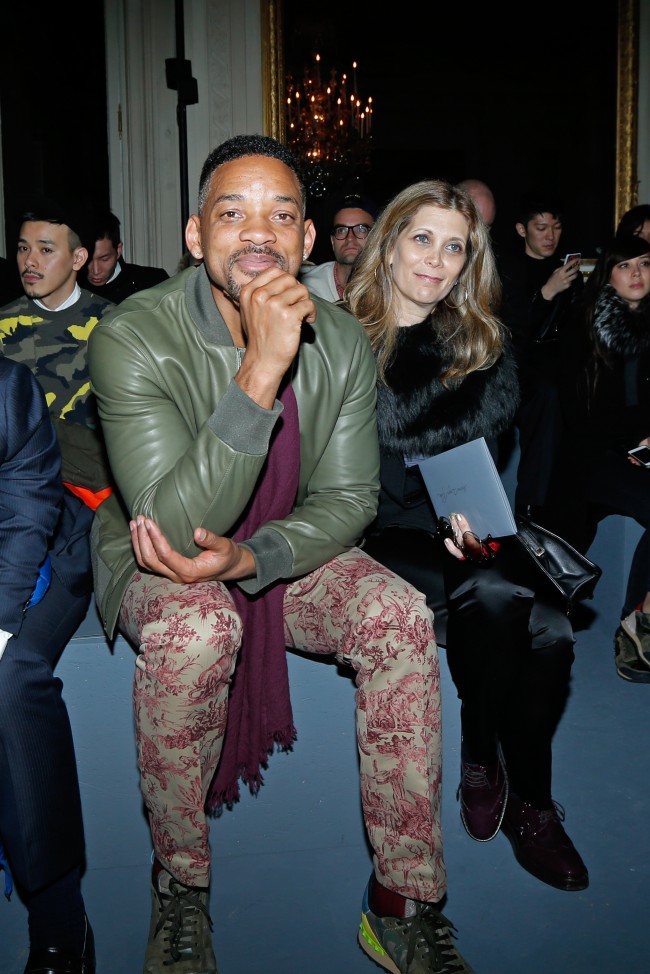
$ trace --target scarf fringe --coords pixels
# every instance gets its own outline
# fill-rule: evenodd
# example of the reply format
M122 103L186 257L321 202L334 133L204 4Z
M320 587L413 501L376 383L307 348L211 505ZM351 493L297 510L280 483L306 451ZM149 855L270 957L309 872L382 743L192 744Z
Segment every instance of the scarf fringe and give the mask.
M225 809L231 810L240 801L241 797L239 781L248 786L251 795L256 796L264 783L264 779L260 769L268 770L268 758L276 751L287 753L293 751L293 745L297 739L297 731L293 723L286 727L275 732L271 741L262 751L259 756L259 766L253 773L244 765L239 767L236 780L219 794L213 792L209 794L205 812L211 817L219 817Z

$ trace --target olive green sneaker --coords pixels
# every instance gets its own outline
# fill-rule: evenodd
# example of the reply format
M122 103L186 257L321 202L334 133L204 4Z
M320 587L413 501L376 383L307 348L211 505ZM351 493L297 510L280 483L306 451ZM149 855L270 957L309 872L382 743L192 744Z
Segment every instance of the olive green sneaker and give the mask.
M650 614L637 610L621 622L622 628L637 640L637 647L639 650L642 658L650 669Z
M473 970L458 952L450 931L455 929L452 923L439 912L434 905L407 900L407 917L378 917L370 910L368 900L368 889L365 891L362 909L362 916L358 938L361 947L378 965L393 974L474 974Z
M216 961L212 945L212 923L208 909L208 889L185 886L172 877L170 873L163 869L152 879L152 910L148 943L145 957L144 974L217 974Z
M614 636L615 652L615 663L618 675L627 681L643 683L650 683L650 631L645 633L636 616L646 615L639 612L635 612L622 620ZM648 658L644 653L644 643L649 653Z

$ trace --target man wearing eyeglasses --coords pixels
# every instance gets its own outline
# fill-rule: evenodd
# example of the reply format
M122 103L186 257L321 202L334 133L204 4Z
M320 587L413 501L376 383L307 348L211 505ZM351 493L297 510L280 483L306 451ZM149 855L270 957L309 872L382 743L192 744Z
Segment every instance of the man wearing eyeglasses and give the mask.
M335 260L314 266L303 265L300 274L300 279L312 293L327 300L335 302L343 298L343 291L350 277L355 260L363 248L369 233L379 212L377 205L369 198L360 194L352 193L344 196L336 205L330 237Z

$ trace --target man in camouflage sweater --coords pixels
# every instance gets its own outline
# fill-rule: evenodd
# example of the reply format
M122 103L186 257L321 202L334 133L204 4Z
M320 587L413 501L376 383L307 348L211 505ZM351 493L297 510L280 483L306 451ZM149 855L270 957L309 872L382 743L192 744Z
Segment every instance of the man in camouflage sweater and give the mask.
M112 303L78 287L77 274L88 258L73 208L54 200L40 199L21 215L17 259L24 295L0 308L0 354L27 365L43 388L60 447L65 488L60 516L49 550L55 596L39 604L39 638L31 641L21 666L15 666L21 681L12 715L26 745L12 754L7 774L14 787L0 787L0 819L5 825L0 840L4 845L28 910L30 953L25 974L37 971L95 974L95 961L92 931L87 920L79 879L84 853L83 826L73 742L67 727L67 718L59 681L53 674L54 663L87 613L92 589L89 536L96 506L111 491L89 378L86 354L89 334ZM48 778L47 801L33 800L39 790L38 767L49 762L57 771ZM33 735L34 720L50 729L47 734Z

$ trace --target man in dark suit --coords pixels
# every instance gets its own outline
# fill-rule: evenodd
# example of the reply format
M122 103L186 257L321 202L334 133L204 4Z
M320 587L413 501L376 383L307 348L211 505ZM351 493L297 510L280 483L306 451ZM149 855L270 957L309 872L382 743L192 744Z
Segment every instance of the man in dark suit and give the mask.
M111 211L97 211L93 218L93 237L88 239L89 259L82 272L79 282L93 292L117 304L135 292L149 288L168 278L167 272L163 268L133 264L125 262L122 255L123 249L119 220Z
M64 510L60 452L43 390L27 365L0 356L0 616L0 838L6 858L4 862L28 910L30 952L24 974L93 974L95 968L94 942L80 888L84 851L83 823L73 741L60 681L52 668L88 609L88 593L69 583L75 570L68 511Z
M76 279L89 254L82 240L85 213L74 198L33 196L18 217L17 265L24 294L0 309L0 356L26 366L43 389L60 456L60 476L63 484L60 516L50 546L52 578L46 598L28 611L18 639L10 638L0 665L0 692L11 696L0 698L1 750L10 767L0 768L0 802L4 810L0 829L10 865L29 911L30 955L24 974L94 974L94 948L80 890L80 874L84 845L73 748L60 695L60 682L51 675L54 662L83 619L91 602L92 584L89 538L95 510L111 490L86 359L88 336L112 303L80 287ZM14 557L9 566L19 565L22 552L8 551Z

